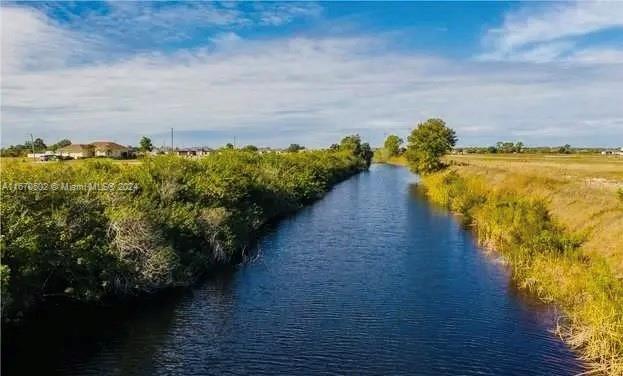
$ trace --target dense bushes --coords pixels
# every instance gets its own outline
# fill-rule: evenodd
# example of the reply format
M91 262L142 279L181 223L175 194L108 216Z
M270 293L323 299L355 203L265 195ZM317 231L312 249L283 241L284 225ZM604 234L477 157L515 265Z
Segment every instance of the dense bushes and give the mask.
M2 315L9 319L49 296L60 296L85 301L99 301L105 297L148 292L176 285L187 285L211 267L237 259L262 224L274 217L288 213L321 196L334 184L367 167L367 162L348 152L306 152L281 154L238 151L225 151L198 161L169 156L149 158L138 164L122 164L104 160L40 164L17 162L5 163L3 167L1 212L2 220ZM19 185L29 182L37 185Z
M427 196L433 201L463 215L466 222L476 224L475 230L481 243L502 253L513 267L514 277L518 284L533 291L544 300L555 302L560 306L565 318L557 329L560 335L573 347L580 348L587 359L595 363L597 367L609 374L623 374L623 285L604 261L596 257L589 258L580 251L582 236L568 234L551 218L545 205L542 201L525 197L514 193L511 188L501 191L494 190L478 177L460 174L451 169L422 177L422 181Z

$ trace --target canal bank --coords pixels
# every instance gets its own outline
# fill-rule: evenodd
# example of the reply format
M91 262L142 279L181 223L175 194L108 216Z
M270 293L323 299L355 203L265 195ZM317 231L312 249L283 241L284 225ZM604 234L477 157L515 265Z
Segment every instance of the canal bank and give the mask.
M607 172L608 165L600 166L592 160L585 166L578 157L569 157L565 160L532 156L514 157L453 156L451 160L458 163L447 170L425 176L421 183L426 195L431 201L462 215L463 222L473 225L479 242L485 247L494 249L510 263L516 283L545 302L555 303L561 311L555 327L556 332L590 364L593 371L616 375L623 374L623 286L615 270L621 254L606 251L619 248L621 238L611 237L623 223L622 209L617 202L614 190L594 187L577 182L575 176ZM557 171L566 171L562 176L551 176L552 164L557 164Z

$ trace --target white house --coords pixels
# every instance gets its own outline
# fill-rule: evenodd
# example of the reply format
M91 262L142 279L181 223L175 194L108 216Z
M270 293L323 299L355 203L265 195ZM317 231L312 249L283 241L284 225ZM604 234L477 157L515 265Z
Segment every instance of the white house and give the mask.
M57 150L57 155L64 157L69 157L75 159L86 158L94 156L94 147L89 144L72 144L67 146L66 146Z
M29 153L28 152L27 157L33 159L37 159L41 161L46 161L56 156L56 153L52 151L44 151L46 152L33 153Z
M128 157L130 152L129 148L119 144L113 142L105 141L98 141L90 144L94 150L94 156L108 157L117 158L123 158Z
M210 155L213 151L212 149L203 147L196 147L194 148L186 148L176 149L175 151L178 156L193 157L200 157Z

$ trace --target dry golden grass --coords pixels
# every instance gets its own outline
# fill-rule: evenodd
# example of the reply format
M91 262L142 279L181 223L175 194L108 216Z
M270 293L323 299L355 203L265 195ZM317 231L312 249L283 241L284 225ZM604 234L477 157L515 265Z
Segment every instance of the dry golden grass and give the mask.
M407 162L406 158L403 156L394 156L396 157L391 157L385 162L384 163L395 165L403 166L407 166L408 163Z
M480 176L495 190L513 190L526 196L544 199L552 216L570 232L582 235L585 240L582 246L583 252L590 256L602 256L616 273L619 278L623 278L623 203L617 198L617 189L623 187L623 158L617 156L585 155L519 155L453 155L446 158L450 161L459 164L458 171L469 176Z

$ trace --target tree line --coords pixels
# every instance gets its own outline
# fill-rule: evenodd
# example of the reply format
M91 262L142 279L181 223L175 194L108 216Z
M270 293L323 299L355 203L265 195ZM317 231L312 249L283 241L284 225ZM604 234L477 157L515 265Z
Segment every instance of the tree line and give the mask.
M11 145L8 147L0 149L0 156L5 157L21 157L33 152L37 153L42 152L49 150L55 151L72 143L69 139L63 139L55 143L47 146L43 139L39 138L35 138L31 143L31 141L27 141L22 144Z
M521 153L548 153L567 154L583 152L592 153L596 153L601 151L601 148L573 148L571 145L567 144L561 146L547 147L528 147L523 144L523 142L507 142L499 141L494 146L482 147L464 147L455 149L456 153L473 154L488 154Z

